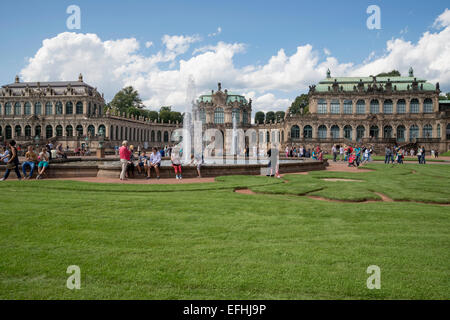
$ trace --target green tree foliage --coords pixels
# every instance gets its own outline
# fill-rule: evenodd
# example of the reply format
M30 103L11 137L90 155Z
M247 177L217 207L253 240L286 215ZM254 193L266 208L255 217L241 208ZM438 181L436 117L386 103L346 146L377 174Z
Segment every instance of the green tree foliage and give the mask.
M182 118L183 118L182 114L179 112L173 111L171 110L171 106L162 106L160 109L159 114L159 118L162 122L167 123L170 121L171 122L175 122L177 121L182 122Z
M293 115L296 114L304 114L308 113L309 108L308 107L309 99L308 94L300 94L302 95L296 97L294 101L288 110L289 113Z
M283 120L285 116L285 112L283 111L277 111L275 114L276 121L278 122Z
M275 112L271 111L270 111L266 113L266 122L275 122Z
M265 113L261 111L257 111L259 112L256 112L255 117L255 123L258 124L263 124L265 120Z
M115 109L121 112L136 112L135 108L136 109L143 109L142 101L137 90L136 90L131 86L129 86L124 88L117 93L109 104L112 109Z
M400 72L397 70L391 70L393 71L381 73L375 76L378 77L388 77L401 76Z
M439 96L439 100L450 100L450 92L449 92L445 94L443 93L442 92Z

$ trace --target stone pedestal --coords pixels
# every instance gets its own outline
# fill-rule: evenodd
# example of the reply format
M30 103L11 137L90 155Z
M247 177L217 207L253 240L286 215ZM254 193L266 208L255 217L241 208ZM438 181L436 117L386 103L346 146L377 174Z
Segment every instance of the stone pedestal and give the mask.
M96 153L97 158L105 158L105 149L103 148L97 148Z

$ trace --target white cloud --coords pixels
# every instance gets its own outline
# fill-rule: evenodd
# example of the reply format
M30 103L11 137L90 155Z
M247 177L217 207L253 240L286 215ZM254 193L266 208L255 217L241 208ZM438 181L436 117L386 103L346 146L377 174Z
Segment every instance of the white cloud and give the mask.
M265 62L237 67L234 60L237 55L245 53L246 45L241 43L231 43L219 42L215 45L201 46L192 49L192 55L185 55L193 44L202 41L199 35L163 35L162 40L164 48L155 54L147 55L139 53L139 42L133 38L103 41L95 34L62 33L52 38L44 40L41 47L22 70L21 75L25 81L67 80L76 79L79 73L83 73L85 81L99 88L106 96L108 100L125 85L132 85L138 89L145 104L157 108L162 105L173 105L175 109L182 111L186 103L186 88L189 77L195 78L196 94L209 93L211 89L215 89L219 81L232 92L243 93L249 98L253 99L254 110L285 110L295 96L307 90L309 85L316 83L325 77L326 71L329 67L333 76L364 76L397 69L404 75L411 65L417 76L433 82L440 81L442 90L450 90L450 21L448 9L436 19L435 25L442 27L434 32L425 32L416 43L400 39L393 39L387 42L385 52L378 56L373 52L361 63L341 62L330 54L329 49L324 49L325 59L309 44L299 45L294 53L288 56L283 48Z
M400 34L402 34L400 35L408 33L408 27L407 25L404 29L400 30Z
M208 34L208 37L213 37L218 35L222 32L222 28L219 26L217 29L217 31L213 33Z
M446 9L442 14L438 16L434 22L433 27L437 28L437 29L445 27L448 27L450 24L450 11L447 7Z
M145 47L148 48L150 48L153 44L153 42L152 41L148 41L145 43Z
M331 56L331 51L329 49L325 48L323 50L325 55L329 56L330 54Z

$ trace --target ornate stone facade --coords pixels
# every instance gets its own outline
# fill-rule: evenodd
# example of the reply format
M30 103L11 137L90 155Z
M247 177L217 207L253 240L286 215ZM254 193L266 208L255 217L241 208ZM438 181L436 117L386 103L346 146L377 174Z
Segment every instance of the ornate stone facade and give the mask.
M103 96L94 88L85 83L81 74L78 81L44 82L34 82L22 83L17 76L15 82L4 86L0 90L0 140L14 139L20 144L28 144L50 140L74 148L86 143L93 149L97 148L99 140L104 140L105 147L113 147L125 139L129 140L131 144L144 145L146 141L149 146L160 146L169 143L172 131L181 125L154 122L137 117L116 114L104 113L105 102Z

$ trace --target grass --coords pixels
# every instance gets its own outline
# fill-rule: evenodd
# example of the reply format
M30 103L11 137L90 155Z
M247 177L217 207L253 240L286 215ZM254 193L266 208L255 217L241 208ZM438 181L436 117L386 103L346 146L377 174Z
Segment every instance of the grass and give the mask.
M426 158L426 161L429 162L446 162L446 160L437 158L432 158L429 154ZM412 156L405 156L405 157L403 160L403 161L408 162L414 162L418 163L418 160L416 156L410 157ZM376 155L371 157L373 161L385 161L385 156L383 155ZM327 154L323 156L327 159L330 160L334 159L332 154ZM445 154L440 154L440 156L445 156ZM338 156L338 160L340 158L339 154Z
M353 173L312 172L308 175L286 175L286 181L263 177L238 176L220 177L214 184L148 185L94 184L68 181L8 181L0 184L2 197L0 216L0 299L362 299L448 299L450 291L450 263L449 207L412 201L449 202L450 167L446 165L415 165L389 166L369 164L370 172ZM333 199L359 200L378 197L374 192L381 192L396 200L407 200L412 202L384 202L356 203L319 201L300 196L308 192ZM66 270L69 265L78 265L81 269L81 290L66 289ZM374 264L381 268L381 290L370 290L366 288L367 267ZM357 179L365 182L328 182L321 180L328 177ZM249 188L262 194L246 195L233 192L234 188Z
M447 151L447 152L440 154L442 156L450 156L450 151Z

